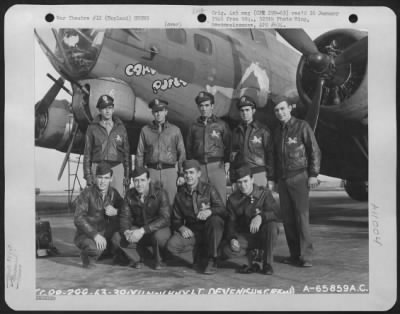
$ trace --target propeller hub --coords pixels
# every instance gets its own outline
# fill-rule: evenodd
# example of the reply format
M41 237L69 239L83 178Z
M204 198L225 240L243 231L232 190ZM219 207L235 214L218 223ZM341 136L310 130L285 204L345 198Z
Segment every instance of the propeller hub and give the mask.
M43 113L38 115L38 126L40 129L44 129L46 127L47 123L47 115Z
M316 74L323 74L331 72L331 71L334 67L333 59L331 56L321 53L314 53L316 54L311 54L307 59L308 64Z
M36 139L39 138L42 132L46 127L48 122L48 116L47 112L36 112L35 117L35 137Z

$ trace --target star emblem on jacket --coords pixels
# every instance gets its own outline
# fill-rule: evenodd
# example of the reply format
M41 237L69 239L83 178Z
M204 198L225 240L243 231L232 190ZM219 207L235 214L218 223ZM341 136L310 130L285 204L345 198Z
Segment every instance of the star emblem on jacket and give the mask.
M210 209L210 203L201 203L200 211L201 210L205 210Z
M252 140L250 141L254 144L261 144L261 142L262 138L260 137L254 136Z
M293 138L288 137L287 144L297 144L297 137L293 137Z
M116 137L116 141L118 142L122 142L122 137L118 134Z
M213 130L211 134L211 137L216 138L220 138L220 133L218 131L214 130Z

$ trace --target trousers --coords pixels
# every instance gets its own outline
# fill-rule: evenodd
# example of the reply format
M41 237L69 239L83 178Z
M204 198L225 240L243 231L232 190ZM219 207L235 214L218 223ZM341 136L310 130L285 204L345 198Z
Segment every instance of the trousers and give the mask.
M177 190L176 181L177 183L177 172L176 168L171 168L159 170L157 169L148 168L151 180L155 186L159 186L165 190L166 190L167 194L168 194L169 202L172 206L174 200Z
M226 198L227 193L226 184L226 175L223 161L216 161L218 162L213 162L205 164L200 164L201 170L201 180L210 183L215 187L217 191L220 195L223 201L224 205L226 205Z
M75 239L75 244L81 251L83 253L90 257L91 257L96 260L104 253L107 251L113 255L118 247L119 246L115 246L115 242L111 239L113 239L115 235L120 233L116 232L114 234L109 237L103 234L101 235L105 236L105 238L107 242L107 246L105 250L101 251L97 249L95 241L93 239L83 235L80 236Z
M254 249L258 249L263 250L263 261L273 266L273 259L274 255L273 252L277 239L279 231L277 223L274 221L269 221L261 225L259 231L253 234L251 233L238 233L237 239L240 245L240 251L236 252L231 249L230 243L224 244L222 249L223 257L228 259L248 255L250 264L252 262L251 257L248 253Z
M279 187L278 187L281 211L282 215L285 233L291 257L294 258L299 258L303 261L312 261L313 248L309 225L309 199L308 176L306 172L302 172L294 176L279 180Z
M156 231L145 235L136 243L130 243L126 241L125 237L119 234L114 236L113 242L117 244L126 255L128 259L134 262L138 262L143 260L145 255L145 251L148 246L152 247L154 257L156 262L161 262L161 250L165 249L167 242L171 235L170 227L166 227L160 229ZM135 225L132 229L139 229Z
M167 250L174 256L179 257L180 254L191 250L195 261L199 257L203 257L214 258L218 257L218 249L223 236L224 226L224 220L218 216L210 216L205 223L198 223L192 226L187 226L194 233L194 237L188 238L184 238L179 232L175 232L167 243Z

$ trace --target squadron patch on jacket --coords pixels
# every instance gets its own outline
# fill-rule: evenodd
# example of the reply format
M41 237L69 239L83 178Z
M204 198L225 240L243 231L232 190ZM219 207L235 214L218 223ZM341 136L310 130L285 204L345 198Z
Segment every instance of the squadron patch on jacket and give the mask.
M261 144L262 138L260 137L258 137L254 135L254 138L250 141L254 144Z
M211 134L211 137L220 138L220 133L218 131L214 130L213 130Z
M297 137L293 137L293 138L288 137L287 144L297 144Z
M116 141L118 142L122 142L122 137L118 134L116 137Z

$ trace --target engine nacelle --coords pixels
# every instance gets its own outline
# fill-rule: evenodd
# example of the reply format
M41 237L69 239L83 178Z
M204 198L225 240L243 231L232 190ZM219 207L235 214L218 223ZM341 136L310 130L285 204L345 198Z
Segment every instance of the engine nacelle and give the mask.
M66 152L76 121L74 121L69 102L65 100L54 100L46 111L38 113L36 113L35 122L35 145L40 147L56 149L62 152ZM84 139L83 134L79 131L77 134L72 152L81 152Z
M128 122L133 120L135 116L135 96L130 86L123 81L112 78L99 78L95 79L88 79L79 81L80 84L85 87L89 94L90 95L85 94L80 88L74 87L72 106L73 113L79 124L82 130L86 130L87 126L99 113L99 112L96 106L100 96L106 94L114 98L114 115L118 117L125 122Z

